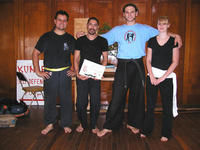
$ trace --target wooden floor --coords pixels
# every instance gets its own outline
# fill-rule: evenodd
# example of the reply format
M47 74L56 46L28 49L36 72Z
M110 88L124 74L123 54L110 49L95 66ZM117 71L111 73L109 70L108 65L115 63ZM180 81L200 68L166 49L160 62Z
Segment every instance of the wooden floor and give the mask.
M15 128L0 128L0 150L200 150L200 112L190 113L181 113L174 121L173 133L173 137L166 143L160 143L161 118L161 114L156 114L155 123L155 130L152 136L146 139L142 139L137 135L132 134L124 125L120 130L113 132L101 138L98 137L92 133L88 130L82 133L78 133L74 130L78 124L76 113L74 113L73 118L73 130L71 134L64 134L63 129L56 125L54 130L45 136L40 134L41 129L44 127L43 120L43 108L38 108L32 107L30 116L18 119L17 123ZM101 128L105 119L105 114L101 114L99 118L98 125Z

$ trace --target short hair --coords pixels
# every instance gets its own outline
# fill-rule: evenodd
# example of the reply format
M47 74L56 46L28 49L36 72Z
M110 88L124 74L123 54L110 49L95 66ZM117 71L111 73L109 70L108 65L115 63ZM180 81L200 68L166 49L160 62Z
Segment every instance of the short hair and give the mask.
M54 19L57 19L57 16L60 15L65 15L67 18L67 22L69 20L69 16L67 12L63 10L58 10L60 11L57 11L55 16Z
M99 20L95 17L90 17L87 22L87 25L91 20L95 20L99 26Z
M135 11L138 12L139 12L139 9L138 8L135 4L129 3L125 5L124 6L122 10L123 10L123 13L125 13L125 9L130 6L135 8Z
M158 17L157 23L159 21L163 22L161 21L167 21L169 23L170 22L168 16L162 16Z

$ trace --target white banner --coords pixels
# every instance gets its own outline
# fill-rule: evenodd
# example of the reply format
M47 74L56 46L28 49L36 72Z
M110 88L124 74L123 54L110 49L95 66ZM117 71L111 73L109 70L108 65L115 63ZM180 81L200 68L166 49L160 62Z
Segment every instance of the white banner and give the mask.
M32 62L32 60L17 60L17 64L16 71L19 72L20 72L26 77L30 84L30 86L43 86L43 79L39 77L35 74L34 69ZM22 89L22 87L17 77L16 82L16 87L17 91L16 92L17 100L21 100L22 96L23 96L24 92ZM24 96L23 101L28 105L30 104L33 97L34 96L30 93L28 93ZM42 93L37 92L36 94L39 105L44 105L44 100L41 94ZM39 60L40 70L43 70L43 60ZM37 103L35 99L33 103L32 101L32 105L37 105ZM24 83L22 83L26 86L28 85Z

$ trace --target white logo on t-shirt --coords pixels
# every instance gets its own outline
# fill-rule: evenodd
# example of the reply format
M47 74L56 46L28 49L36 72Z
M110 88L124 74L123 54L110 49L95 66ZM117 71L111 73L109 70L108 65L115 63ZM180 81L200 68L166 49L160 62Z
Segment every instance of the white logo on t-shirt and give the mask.
M125 33L124 38L124 40L128 42L129 43L133 43L131 42L135 41L136 35L134 31L130 30L129 30Z
M64 51L69 50L69 47L66 41L64 44Z

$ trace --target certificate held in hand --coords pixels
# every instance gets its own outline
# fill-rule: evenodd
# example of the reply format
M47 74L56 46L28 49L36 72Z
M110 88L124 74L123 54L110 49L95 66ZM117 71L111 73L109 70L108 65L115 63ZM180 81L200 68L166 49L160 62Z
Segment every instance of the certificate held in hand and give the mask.
M92 78L99 79L100 81L104 73L105 67L105 66L95 63L86 59L84 59L82 66L80 70L79 74L85 76Z

